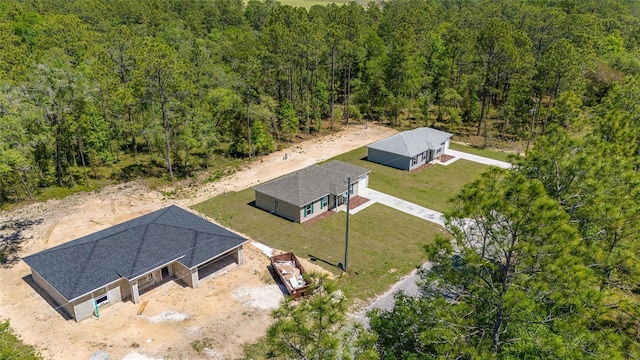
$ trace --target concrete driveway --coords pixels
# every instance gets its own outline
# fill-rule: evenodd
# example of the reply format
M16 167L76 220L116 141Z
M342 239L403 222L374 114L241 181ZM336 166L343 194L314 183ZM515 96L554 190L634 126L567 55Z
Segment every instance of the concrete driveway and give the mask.
M371 200L349 212L355 214L363 209L376 203L379 203L444 227L444 215L441 213L398 198L369 188L359 190L359 195ZM394 284L390 289L375 300L361 312L353 315L354 320L368 327L368 319L365 313L375 308L385 310L391 310L395 303L394 295L401 291L411 296L416 296L419 292L419 288L417 284L419 277L418 269L416 269ZM424 269L429 270L432 265L429 261L420 266Z
M380 203L391 207L398 210L421 218L444 227L444 217L442 213L415 204L369 188L360 190L359 195L371 200L350 212L354 214L363 209L376 203ZM368 319L365 313L375 308L383 310L391 310L395 303L394 295L400 291L404 291L407 295L414 296L418 295L419 291L417 283L420 280L418 270L416 269L393 285L388 291L381 295L362 311L353 315L353 320L368 326ZM474 155L459 151L448 149L445 153L455 157L448 162L440 165L447 165L459 159L463 159L487 165L508 169L512 167L512 164L505 162ZM429 261L421 265L421 269L430 270L432 265Z
M364 204L350 211L351 214L355 214L363 209L376 203L379 203L391 207L395 209L431 222L440 225L444 227L444 215L441 213L418 205L390 195L368 188L359 190L359 195L370 200Z
M495 166L500 168L507 169L511 168L512 164L502 161L492 159L459 151L453 150L448 148L445 153L445 154L455 157L453 159L443 165L447 165L454 162L458 159L462 159L491 166Z

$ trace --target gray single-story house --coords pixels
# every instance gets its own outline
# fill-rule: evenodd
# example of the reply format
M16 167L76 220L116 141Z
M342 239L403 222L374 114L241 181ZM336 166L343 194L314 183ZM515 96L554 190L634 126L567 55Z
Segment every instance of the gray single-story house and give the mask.
M379 141L369 145L367 160L403 170L412 170L440 158L449 147L452 134L427 127L424 127L398 133Z
M346 202L345 197L347 193L347 180L350 176L349 192L353 196L358 195L359 190L368 187L368 175L371 170L338 161L333 161L320 165L312 165L303 169L288 174L254 187L255 195L255 203L257 207L292 221L301 223L337 207Z
M45 292L67 313L77 321L99 314L102 308L114 303L127 300L138 303L141 293L168 279L178 279L196 289L201 279L234 262L241 265L243 261L243 245L248 241L240 236L176 206L171 206L26 257L24 261L31 267L33 280Z

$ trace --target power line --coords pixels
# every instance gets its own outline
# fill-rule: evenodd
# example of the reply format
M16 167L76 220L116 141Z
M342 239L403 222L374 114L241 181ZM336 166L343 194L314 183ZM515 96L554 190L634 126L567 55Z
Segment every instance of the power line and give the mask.
M268 233L263 235L253 241L261 241L275 234L280 233L284 233L284 229L288 228L295 225L295 222L290 222ZM185 252L213 243L218 240L209 240L186 249ZM406 156L398 156L385 162L377 163L383 165L388 166L388 164L400 159L407 158ZM68 301L63 304L58 304L52 307L57 311L72 303L72 301ZM179 277L174 277L170 278L174 281L180 281L185 278L192 275L189 273ZM161 265L146 268L144 274L148 273L147 272L157 268L163 264L159 264ZM346 270L346 264L347 248L348 240L346 240L345 249L345 272ZM107 286L103 286L84 295L90 294L101 289L105 288ZM268 213L277 215L274 210ZM54 298L45 291L44 291L49 297ZM120 277L123 278L130 282L130 280L125 277ZM166 264L170 265L171 263Z

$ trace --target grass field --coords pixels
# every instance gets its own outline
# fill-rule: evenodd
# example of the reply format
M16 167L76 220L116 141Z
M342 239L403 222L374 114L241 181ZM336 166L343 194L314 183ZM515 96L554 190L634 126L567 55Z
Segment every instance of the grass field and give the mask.
M464 160L459 160L448 166L435 165L416 173L397 169L367 161L367 148L363 147L336 157L335 159L373 170L370 175L369 186L371 188L437 211L444 212L449 210L449 199L459 192L461 188L490 167Z
M302 7L308 9L315 5L325 6L331 3L335 3L339 5L348 3L350 1L333 1L311 0L283 0L278 1L283 5L286 5L294 7Z
M315 5L325 6L332 3L339 5L350 3L352 1L344 0L331 1L329 0L325 1L321 0L279 0L280 5L286 5L294 7L302 7L308 9ZM367 3L366 2L360 1L355 1L359 4L364 5Z
M485 157L493 159L507 162L511 162L511 154L503 152L487 150L479 148L465 146L460 144L450 143L450 149L466 152L471 154Z
M350 217L349 254L349 273L338 278L338 284L350 299L367 299L383 292L391 285L426 260L423 246L432 241L436 235L449 236L445 229L421 219L378 204L376 204ZM314 224L297 224L254 207L254 190L248 189L238 192L226 193L194 206L195 209L215 219L223 225L245 234L255 240L284 251L294 251L299 257L319 259L315 263L337 274L342 274L337 266L344 260L345 226L345 213L336 213ZM462 187L489 167L461 160L449 166L434 165L418 173L403 171L366 161L366 146L339 156L335 159L372 169L370 187L439 211L446 211L449 206L448 202Z
M436 234L448 235L444 229L421 219L403 213L380 204L376 204L350 217L349 248L349 274L338 279L339 286L349 298L367 299L386 290L393 283L426 260L423 245L433 240ZM194 206L195 209L215 219L223 225L243 233L255 240L284 251L294 251L298 256L306 258L317 258L317 264L337 274L341 273L337 266L344 261L345 227L345 212L336 213L312 225L294 223L271 214L253 206L254 190L248 189L243 191L226 193Z

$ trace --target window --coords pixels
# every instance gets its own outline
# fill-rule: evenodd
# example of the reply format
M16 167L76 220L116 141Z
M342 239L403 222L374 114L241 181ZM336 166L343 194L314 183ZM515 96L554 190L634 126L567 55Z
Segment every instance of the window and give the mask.
M308 217L306 216L313 214L313 203L306 205L304 209L304 217Z
M106 289L100 289L94 293L94 299L96 303L97 306L101 306L106 304L109 302L108 299L108 293L107 295Z
M417 157L412 157L412 165L416 165L417 163Z
M150 274L147 274L138 279L138 281L139 285L143 285L148 283L152 281L153 281L153 277L152 273L148 273Z
M352 194L353 194L354 190L354 184L352 184L354 183L350 184L349 193Z
M328 195L321 198L320 204L320 208L323 209L326 207L328 207L328 199L329 199Z

